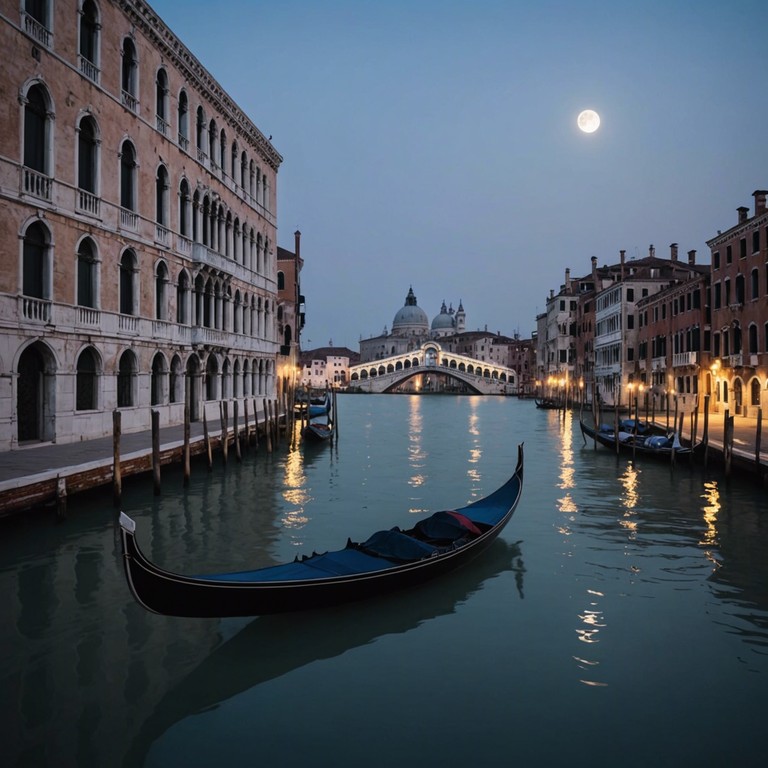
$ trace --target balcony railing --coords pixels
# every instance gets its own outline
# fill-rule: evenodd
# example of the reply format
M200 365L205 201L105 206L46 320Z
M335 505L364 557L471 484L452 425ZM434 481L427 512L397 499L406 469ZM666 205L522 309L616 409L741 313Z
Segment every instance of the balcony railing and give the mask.
M743 366L743 356L740 352L739 354L733 354L728 357L728 364L732 367L739 367Z
M121 332L134 335L138 334L139 328L139 318L135 316L120 314L118 317L118 327Z
M169 127L169 123L165 119L159 115L156 115L156 126L158 131L164 135L168 134Z
M698 360L698 353L694 351L695 352L673 353L673 367L693 366L697 364Z
M26 33L32 37L43 46L50 48L52 34L45 26L28 14L24 14L24 28Z
M130 210L121 207L120 212L120 221L121 227L135 231L138 229L138 214Z
M77 307L77 322L79 326L98 327L101 321L101 312L96 309L85 307Z
M23 192L43 200L51 201L52 197L52 179L44 174L29 168L25 167L22 169L23 175L22 184Z
M134 112L138 112L138 101L136 97L132 94L125 90L122 90L122 104L129 109Z
M39 323L50 323L51 319L51 302L48 300L23 296L20 297L21 305L21 315L26 320Z
M177 235L177 250L180 252L178 253L187 254L191 253L192 247L192 241L188 238L181 235Z
M156 225L155 240L156 242L165 246L168 246L170 239L170 231L164 226L158 223Z
M652 358L652 368L655 370L666 370L667 365L666 364L666 356L656 357Z
M180 133L178 135L178 144L181 149L188 152L189 141L187 137Z
M95 64L81 55L79 57L79 67L82 74L95 83L99 84L100 74L100 70Z
M76 192L76 207L78 211L84 213L97 217L100 215L100 198L93 194L82 189L78 189Z

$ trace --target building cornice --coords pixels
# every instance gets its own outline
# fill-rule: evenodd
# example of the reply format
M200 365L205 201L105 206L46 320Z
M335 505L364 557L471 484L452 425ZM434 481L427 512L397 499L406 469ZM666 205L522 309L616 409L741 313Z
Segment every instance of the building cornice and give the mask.
M754 228L768 223L768 212L739 223L724 233L720 233L713 239L706 241L708 247L714 248L726 243L736 237L754 230Z
M167 57L197 88L220 114L228 119L231 126L247 138L273 170L277 171L283 159L268 140L231 98L223 88L181 41L165 24L155 11L143 0L117 0L118 5L133 24L135 24L160 52Z

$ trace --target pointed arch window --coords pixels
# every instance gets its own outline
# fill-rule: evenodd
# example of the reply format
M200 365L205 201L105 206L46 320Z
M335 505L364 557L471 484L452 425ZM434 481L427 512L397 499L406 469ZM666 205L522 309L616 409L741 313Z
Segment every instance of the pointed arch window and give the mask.
M92 116L85 116L80 122L78 130L78 186L80 190L94 196L98 194L98 136L96 123Z
M168 228L169 216L169 184L168 173L164 165L160 165L157 170L156 177L156 222L164 228Z
M169 276L168 267L164 261L160 261L157 265L155 275L155 318L158 320L166 320L168 317L168 296Z
M190 325L190 314L189 310L190 292L190 282L188 274L183 270L179 275L177 287L176 318L176 322L185 325Z
M23 256L22 292L24 296L40 299L50 299L51 270L50 239L49 232L41 222L35 222L27 228L24 239Z
M26 96L24 111L24 142L23 153L24 175L24 192L33 196L47 200L51 200L50 160L52 137L52 117L49 111L50 100L46 88L38 83L30 88Z
M179 232L183 237L191 238L192 201L191 200L189 183L186 179L182 179L179 188Z
M122 208L128 211L136 211L136 186L137 166L136 153L132 143L126 139L121 147L120 160L120 203Z
M163 404L166 400L166 391L167 369L166 361L163 355L159 352L153 357L151 376L151 406Z

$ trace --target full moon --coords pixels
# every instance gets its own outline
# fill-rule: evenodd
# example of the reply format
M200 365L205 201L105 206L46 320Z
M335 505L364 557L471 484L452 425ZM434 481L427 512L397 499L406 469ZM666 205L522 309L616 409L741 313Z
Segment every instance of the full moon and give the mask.
M600 118L598 113L590 109L588 109L581 112L578 116L577 123L580 130L586 133L592 133L596 131L600 124Z

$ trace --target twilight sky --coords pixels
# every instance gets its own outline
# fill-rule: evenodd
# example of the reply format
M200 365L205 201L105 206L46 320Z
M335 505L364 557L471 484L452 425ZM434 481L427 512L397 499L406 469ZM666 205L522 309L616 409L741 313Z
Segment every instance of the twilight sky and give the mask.
M715 0L372 0L231 0L216 11L208 0L153 0L152 6L285 158L278 174L278 243L293 251L295 229L302 230L302 289L308 305L303 349L333 344L358 350L358 339L380 334L403 304L410 285L430 319L439 312L441 302L464 303L468 330L483 329L530 337L550 289L560 290L566 266L574 277L589 273L593 254L600 264L617 262L620 248L631 258L646 256L651 243L664 258L675 241L682 257L695 248L699 264L711 261L705 241L736 224L738 205L753 207L752 191L768 188L768 2ZM597 110L603 123L595 134L580 133L575 120L584 107Z

